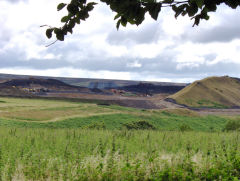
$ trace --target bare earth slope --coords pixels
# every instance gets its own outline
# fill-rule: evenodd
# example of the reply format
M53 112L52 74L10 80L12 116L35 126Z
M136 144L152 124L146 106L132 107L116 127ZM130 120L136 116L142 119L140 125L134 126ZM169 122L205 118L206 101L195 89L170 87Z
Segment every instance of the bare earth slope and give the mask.
M14 86L9 86L1 85L0 83L0 96L9 96L24 97L33 97L35 96L27 92L23 91L18 88Z
M171 100L179 104L182 104L191 107L199 107L222 108L231 108L240 107L240 82L238 79L229 77L228 76L225 76L221 77L211 77L198 81L196 81L175 94L168 97Z

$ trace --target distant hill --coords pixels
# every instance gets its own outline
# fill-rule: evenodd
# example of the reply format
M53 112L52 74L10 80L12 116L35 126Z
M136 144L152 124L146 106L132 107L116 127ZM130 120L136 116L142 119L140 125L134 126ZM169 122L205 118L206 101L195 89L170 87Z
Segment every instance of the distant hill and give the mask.
M80 88L81 86L82 91L87 92L98 93L111 94L108 89L114 89L123 90L127 92L132 92L142 94L160 94L162 93L167 94L171 94L175 93L183 88L189 84L183 83L162 82L146 81L140 81L124 80L102 79L75 78L59 77L35 76L28 75L24 75L2 74L0 72L0 83L11 86L33 87L29 85L40 85L46 88L52 87L50 88L53 89L55 85L55 87L61 87L66 90L67 89L76 89L76 87Z
M0 83L2 82L9 81L12 79L29 79L27 78L53 79L58 80L70 85L96 89L104 89L119 88L127 86L136 85L143 83L149 83L154 85L167 86L184 86L184 87L188 84L184 83L179 83L165 82L145 81L140 81L124 80L104 79L100 79L82 78L78 78L58 77L38 76L27 75L23 75L5 74L1 74L0 72Z
M18 90L18 94L19 94L23 93L22 96L26 95L25 93L37 95L46 95L47 92L67 92L71 93L76 92L81 92L88 93L93 92L89 89L84 87L75 86L67 84L59 80L54 79L50 79L36 78L31 77L27 78L17 78L5 81L1 83L0 82L0 86L4 88L0 93L0 95L5 95L3 94L4 92L10 95L11 91L13 94L12 96L17 96L19 95L15 95L17 90ZM6 88L10 89L8 90L7 92ZM12 89L14 90L9 91ZM15 89L12 88L17 88Z
M96 89L107 89L116 88L120 86L121 85L117 84L113 81L102 81L98 80L100 81L89 81L88 85L86 86L89 88L94 89L98 88Z
M240 79L226 76L222 76L224 77L211 77L198 81L196 81L191 84L175 94L168 97L168 100L175 102L179 104L183 104L190 107L199 107L222 108L229 108L240 107Z
M136 85L132 85L121 87L121 89L126 91L139 93L148 94L158 94L162 93L173 94L179 91L185 87L185 85L170 85L172 84L166 85L157 85L149 83L140 83Z
M69 85L61 81L54 79L49 79L33 78L27 78L23 79L14 79L7 81L1 84L8 86L20 86L24 87L34 85L40 85L46 87L52 86L63 87L67 87L76 88L76 86Z

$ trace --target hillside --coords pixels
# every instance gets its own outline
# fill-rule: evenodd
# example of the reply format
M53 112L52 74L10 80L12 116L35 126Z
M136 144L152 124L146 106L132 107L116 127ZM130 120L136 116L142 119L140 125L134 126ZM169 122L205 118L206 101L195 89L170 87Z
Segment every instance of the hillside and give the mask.
M184 87L188 84L184 83L177 83L165 82L143 81L123 80L103 79L80 78L58 77L36 76L30 75L20 75L8 74L4 74L0 73L0 83L2 82L9 81L13 79L27 79L31 78L42 79L53 79L61 81L69 85L85 87L88 88L93 89L97 88L98 89L109 89L116 88L120 89L122 87L132 86L137 85L143 83L148 83L152 84L156 86L169 86Z
M140 93L153 95L151 94L157 94L164 93L173 94L179 91L185 87L187 86L185 85L157 85L149 83L140 83L136 85L132 85L121 87L121 89L126 91Z
M0 84L0 96L8 96L23 97L34 97L34 95L28 92L22 90L14 86L8 86Z
M72 88L76 88L75 86L69 85L65 83L55 79L45 79L33 78L30 78L26 79L14 79L7 81L1 84L8 86L20 86L25 87L23 86L39 85L47 87L51 86L66 87Z
M88 91L88 89L83 87L76 86L70 85L59 80L55 79L47 79L30 77L28 78L21 78L8 80L4 82L0 83L0 85L5 86L16 87L20 88L37 89L43 88L56 91L67 91L65 90L72 91Z
M190 107L198 107L221 108L229 108L240 107L240 83L239 79L226 76L222 76L224 77L211 77L198 81L196 81L175 94L168 97L168 100L173 101L179 104L183 104Z

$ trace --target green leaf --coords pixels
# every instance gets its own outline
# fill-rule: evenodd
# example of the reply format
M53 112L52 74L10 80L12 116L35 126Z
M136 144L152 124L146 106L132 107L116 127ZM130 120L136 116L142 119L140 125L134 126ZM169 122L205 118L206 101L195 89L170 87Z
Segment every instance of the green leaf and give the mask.
M211 11L215 12L217 8L216 3L213 1L206 1L205 3L205 7L209 10L207 11ZM230 0L226 0L228 1Z
M69 32L72 34L73 32L71 27L68 27L67 30Z
M206 16L202 17L202 19L209 20L210 18L210 16L208 15L204 15Z
M202 9L202 8L204 4L204 0L195 0L196 3L199 8Z
M179 9L178 8L176 12L175 10L175 18L177 18L180 14L184 12L183 10Z
M117 14L114 18L114 20L119 19L117 18L121 17L121 14Z
M73 19L75 20L75 23L80 24L80 18L75 17L77 18Z
M58 28L54 28L54 33L56 34L60 31L62 31Z
M46 31L46 35L48 38L49 40L52 36L53 28L48 29Z
M176 18L181 14L185 15L187 12L184 10L189 6L187 4L183 4L177 7L175 6L172 7L173 11L175 11L175 18Z
M67 9L70 13L74 15L78 13L79 11L79 10L78 6L77 6L73 4L69 4L67 7Z
M181 15L184 16L187 14L186 10L185 12L184 10Z
M198 7L194 2L193 4L189 4L191 5L187 7L187 11L189 16L190 17L194 16L198 11Z
M135 25L136 24L134 20L130 19L128 19L128 22L133 25Z
M98 4L99 3L91 2L86 5L93 5L93 6Z
M149 9L149 13L154 20L157 20L159 13L161 10L161 8L162 4L160 3L156 3Z
M70 4L74 4L74 5L78 6L79 2L78 0L71 0Z
M68 25L66 23L62 28L62 30L65 36L66 35L67 35L68 30L67 32Z
M67 4L63 3L59 3L61 4L58 4L57 9L59 11L63 9Z
M178 9L175 4L174 6L173 4L172 9L175 13L176 11L177 13Z
M210 17L209 16L207 13L208 12L202 12L200 15L201 19L209 20Z
M123 17L121 19L121 25L125 27L126 27L127 23L127 19Z
M136 23L136 25L139 25L144 21L145 17L144 18L146 11L142 8L140 8L137 15L135 19Z
M200 15L198 15L195 17L195 21L193 25L193 26L197 25L198 26L200 22Z
M61 30L57 32L56 37L58 40L63 41L64 41L64 32Z
M70 20L70 17L68 16L64 16L61 20L61 22L65 23L66 22Z
M116 26L116 27L118 31L120 26L121 20L121 19L119 19Z
M93 3L88 3L86 8L88 11L92 11L94 8L94 6L96 3L91 2Z
M75 24L75 20L73 18L72 21L71 19L68 26L72 29L73 27L74 29Z
M86 19L87 17L88 19L89 15L87 11L86 10L82 10L77 13L77 18L85 21Z
M174 2L174 0L164 0L163 3L167 3L170 4Z

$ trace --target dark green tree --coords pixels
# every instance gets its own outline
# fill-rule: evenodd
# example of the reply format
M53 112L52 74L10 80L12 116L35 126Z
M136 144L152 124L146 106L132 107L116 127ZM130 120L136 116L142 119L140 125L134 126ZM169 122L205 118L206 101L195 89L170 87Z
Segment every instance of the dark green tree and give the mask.
M215 12L220 4L225 4L231 8L236 9L240 4L240 0L165 0L161 1L153 0L100 0L100 3L105 3L112 11L116 13L114 20L117 20L116 26L118 30L121 24L124 27L129 23L133 25L140 25L144 21L146 13L149 13L151 17L155 20L157 20L162 8L169 8L175 12L175 16L176 18L180 15L184 16L187 15L194 21L193 26L199 25L200 21L209 19L209 12ZM57 40L63 41L65 36L68 33L72 33L74 28L76 24L80 24L81 22L86 20L89 16L89 12L92 11L97 3L93 2L89 2L86 0L71 0L69 4L61 3L57 6L57 10L59 11L66 7L68 13L66 16L62 17L61 21L63 24L63 26L58 28L56 27L49 27L46 31L46 35L49 39L55 33Z

